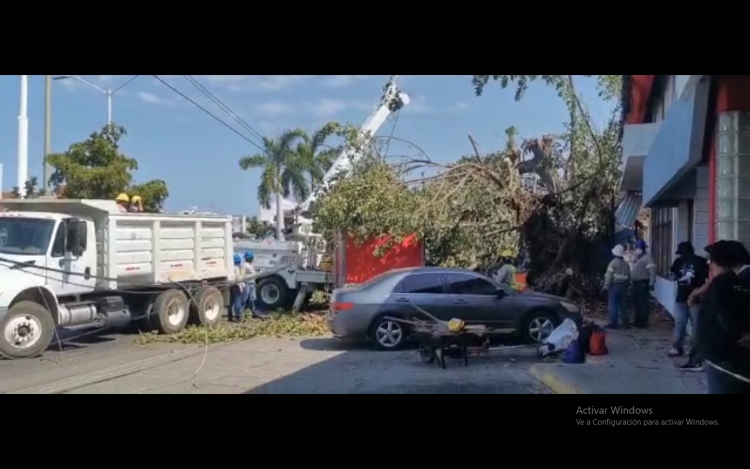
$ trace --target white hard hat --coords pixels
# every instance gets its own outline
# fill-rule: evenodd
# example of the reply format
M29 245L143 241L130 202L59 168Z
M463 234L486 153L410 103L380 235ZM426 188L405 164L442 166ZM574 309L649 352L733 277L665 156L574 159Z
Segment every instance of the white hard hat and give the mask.
M619 244L617 244L611 251L614 256L617 257L623 257L625 252L623 246Z

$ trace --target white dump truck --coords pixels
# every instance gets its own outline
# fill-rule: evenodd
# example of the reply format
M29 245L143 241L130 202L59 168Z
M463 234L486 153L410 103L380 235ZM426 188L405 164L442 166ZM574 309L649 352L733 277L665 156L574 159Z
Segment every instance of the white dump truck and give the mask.
M219 322L228 302L229 287L234 281L231 216L119 213L114 202L106 200L33 199L29 200L1 200L6 211L0 213L0 354L8 358L24 358L40 355L53 340L57 327L81 326L86 324L117 327L136 321L142 329L155 330L165 334L179 332L191 321L197 324L210 325Z

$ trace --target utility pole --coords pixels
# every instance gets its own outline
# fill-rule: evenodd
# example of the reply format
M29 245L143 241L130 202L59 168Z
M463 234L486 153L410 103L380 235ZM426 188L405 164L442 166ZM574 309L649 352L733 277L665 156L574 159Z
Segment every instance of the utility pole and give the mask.
M112 98L113 92L109 88L106 92L107 100L107 120L108 126L111 126L112 122Z
M20 104L18 123L18 148L17 161L18 165L17 172L17 185L22 199L26 197L26 182L28 179L28 129L28 75L21 75Z
M48 196L50 195L50 190L49 185L51 174L51 167L47 161L47 157L51 154L51 105L52 75L45 75L45 94L44 109L45 113L44 118L44 148L43 171L42 185L43 189L43 195Z

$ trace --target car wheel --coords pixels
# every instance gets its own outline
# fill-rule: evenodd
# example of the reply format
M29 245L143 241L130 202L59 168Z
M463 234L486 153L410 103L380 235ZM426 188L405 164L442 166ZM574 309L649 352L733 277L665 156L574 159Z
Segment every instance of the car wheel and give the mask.
M537 309L528 313L524 321L523 327L521 334L525 342L530 343L542 343L558 325L559 321L553 313L542 309Z
M384 350L396 350L402 347L405 342L407 332L402 324L393 320L382 317L374 321L370 329L369 336L372 343L377 349Z

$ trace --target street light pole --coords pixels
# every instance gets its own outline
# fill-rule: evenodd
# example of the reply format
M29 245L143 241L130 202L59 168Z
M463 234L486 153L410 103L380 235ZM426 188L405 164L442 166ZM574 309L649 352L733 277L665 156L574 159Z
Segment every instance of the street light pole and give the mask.
M77 81L103 94L107 97L107 122L108 126L112 124L112 96L141 75L134 75L115 89L109 89L105 90L98 86L76 75L63 75L61 76L57 76L52 79L57 80L61 80L72 79Z
M43 193L46 197L50 195L49 183L51 175L51 167L47 161L48 156L51 154L51 99L52 77L51 75L45 75L45 95L44 108L45 112L44 117L44 146L43 169L43 177L42 179Z
M22 199L26 197L26 182L28 179L28 129L28 75L21 75L21 83L18 124L17 183L19 192Z
M112 122L112 94L113 94L112 90L108 89L106 93L107 97L107 120L108 126L111 126Z

